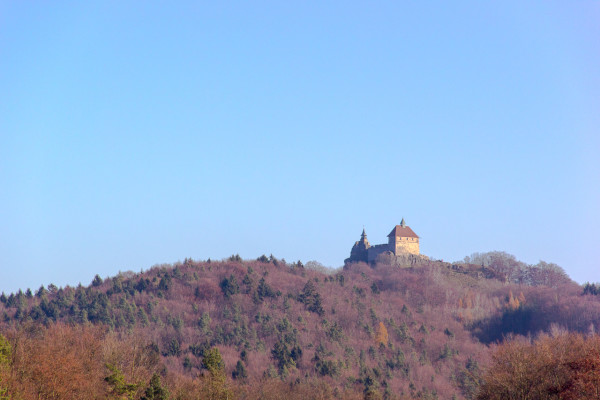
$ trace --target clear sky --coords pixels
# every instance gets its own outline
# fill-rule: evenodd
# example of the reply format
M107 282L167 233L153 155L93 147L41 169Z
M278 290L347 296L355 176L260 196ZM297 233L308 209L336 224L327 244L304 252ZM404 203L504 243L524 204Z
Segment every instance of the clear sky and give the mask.
M41 2L0 0L0 292L51 284L88 285L96 273L103 277L189 258L220 259L238 253L245 259L271 254L289 261L316 261L339 268L365 226L371 244L381 243L402 216L420 237L423 254L453 262L475 252L502 250L532 264L542 260L559 264L578 282L600 280L600 1L483 1L377 2L329 1L222 2L108 1Z

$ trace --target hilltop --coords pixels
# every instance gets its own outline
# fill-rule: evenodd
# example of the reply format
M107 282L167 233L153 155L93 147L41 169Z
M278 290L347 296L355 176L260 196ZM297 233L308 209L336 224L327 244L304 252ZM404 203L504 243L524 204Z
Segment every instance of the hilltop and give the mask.
M87 337L86 348L97 346L86 367L95 380L90 390L96 395L71 398L97 398L116 393L115 376L131 385L130 398L140 398L155 373L175 398L192 398L216 383L208 378L216 376L207 359L212 359L214 348L222 360L222 386L240 398L377 398L472 398L490 361L489 345L509 334L533 335L559 327L570 331L587 332L600 324L600 296L585 295L582 287L570 280L559 266L541 262L534 266L525 265L506 253L475 254L459 264L424 259L401 268L386 264L350 263L340 270L330 271L313 262L305 265L263 256L256 260L243 260L237 255L222 261L196 261L189 259L177 264L156 266L140 273L127 272L102 280L98 275L89 286L58 288L54 286L0 296L1 332L13 346L15 362L32 368L50 362L41 355L52 353L53 362L69 353L59 345L61 338ZM37 375L12 376L13 387L24 393L50 391L40 376L53 370L37 368ZM70 362L83 356L75 352ZM22 351L29 346L37 351Z

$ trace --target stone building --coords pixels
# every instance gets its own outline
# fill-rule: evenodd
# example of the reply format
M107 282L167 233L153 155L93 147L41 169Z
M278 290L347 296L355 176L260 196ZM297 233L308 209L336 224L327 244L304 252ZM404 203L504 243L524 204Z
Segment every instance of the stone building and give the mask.
M396 225L392 230L388 236L388 244L371 245L368 241L366 233L364 229L361 235L361 239L355 243L351 250L350 257L344 262L356 262L361 261L370 263L375 262L378 256L385 253L398 257L401 256L413 255L417 256L420 254L419 243L419 237L410 227L406 225L403 218L400 225Z

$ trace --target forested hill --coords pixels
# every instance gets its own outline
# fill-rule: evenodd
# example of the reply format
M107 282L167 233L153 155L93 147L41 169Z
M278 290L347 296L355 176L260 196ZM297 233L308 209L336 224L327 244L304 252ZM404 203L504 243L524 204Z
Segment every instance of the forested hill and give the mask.
M542 263L530 267L503 253L476 254L461 263L427 261L408 269L383 265L351 264L340 270L330 271L313 262L306 266L264 256L252 262L235 256L223 261L193 261L157 266L141 273L126 272L103 280L98 275L88 287L43 288L0 296L0 354L10 354L3 368L0 356L0 399L7 390L21 398L149 398L151 392L174 398L387 398L456 399L473 398L490 361L490 345L508 334L532 335L559 327L570 331L587 332L600 325L600 300L594 285L584 288L571 281L558 266Z

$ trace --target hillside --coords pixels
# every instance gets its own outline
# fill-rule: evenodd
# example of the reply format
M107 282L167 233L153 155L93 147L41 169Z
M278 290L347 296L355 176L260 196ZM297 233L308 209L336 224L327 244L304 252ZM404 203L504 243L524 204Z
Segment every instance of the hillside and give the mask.
M427 260L411 268L355 263L333 272L314 267L263 256L257 261L243 261L237 255L222 261L193 261L157 266L141 273L124 273L102 280L98 275L88 287L46 288L0 296L1 331L12 348L13 373L7 375L10 389L24 397L45 392L44 398L61 398L59 390L39 381L42 375L88 359L83 368L89 376L76 377L73 369L65 371L65 381L80 379L92 386L79 395L76 384L68 397L83 398L141 398L153 375L160 377L173 398L200 398L216 386L227 388L229 395L241 398L387 398L455 399L472 398L490 361L489 345L509 334L533 335L559 326L570 331L587 332L600 324L600 296L583 294L583 288L571 281L558 266L542 263L529 267L502 253L476 254L459 264ZM217 354L223 358L224 370L212 368L209 361ZM36 374L14 375L16 363L24 370L35 367ZM78 351L65 349L63 342L68 341Z

